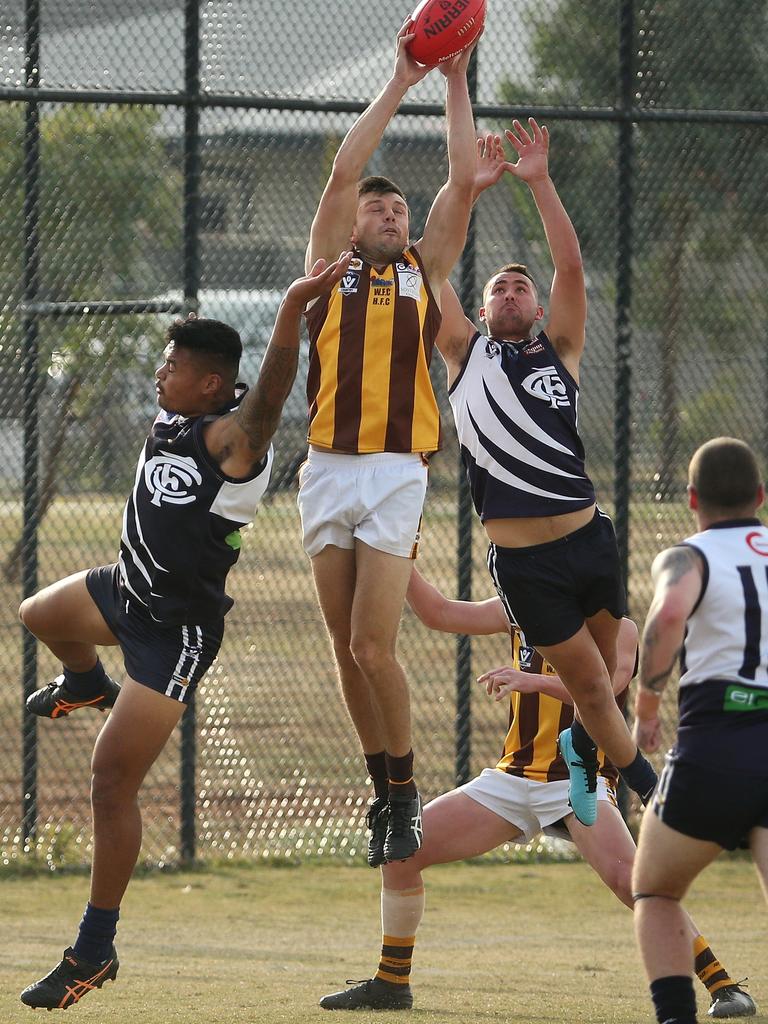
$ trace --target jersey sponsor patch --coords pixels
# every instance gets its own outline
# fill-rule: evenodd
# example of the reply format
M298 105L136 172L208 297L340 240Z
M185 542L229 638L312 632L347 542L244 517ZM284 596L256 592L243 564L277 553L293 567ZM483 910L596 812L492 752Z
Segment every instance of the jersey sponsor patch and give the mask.
M523 355L530 357L544 352L544 347L540 341L534 341L529 344L524 346L522 350Z
M398 291L401 297L410 298L418 301L421 296L422 279L418 268L405 265L407 269L401 269L403 265L397 263Z
M728 711L763 711L768 710L768 689L747 687L736 684L727 687L724 697L723 710Z
M202 484L202 476L194 459L190 457L177 455L162 451L146 461L144 467L144 477L146 486L152 496L152 505L159 506L163 503L179 505L195 502L197 496L193 491Z
M533 372L525 377L521 383L526 392L536 398L549 403L551 408L564 407L570 406L570 402L565 385L554 366L549 366Z

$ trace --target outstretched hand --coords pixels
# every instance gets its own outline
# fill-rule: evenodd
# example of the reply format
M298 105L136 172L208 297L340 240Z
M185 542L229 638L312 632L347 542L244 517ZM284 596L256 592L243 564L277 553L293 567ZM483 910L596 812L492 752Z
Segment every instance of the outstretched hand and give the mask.
M507 162L503 144L500 136L489 133L477 139L477 155L474 188L474 196L479 196L483 191L497 183L505 170L510 170L512 165Z
M530 117L528 121L530 132L517 120L512 120L513 130L505 130L506 137L518 154L518 161L514 164L509 164L507 168L511 174L528 183L548 178L548 162L549 134L546 126L539 127L534 118Z
M352 255L352 251L346 251L341 253L338 259L330 263L321 258L316 261L307 275L293 281L286 291L286 301L296 303L303 308L312 300L317 298L328 290L341 279L348 269Z
M393 77L409 87L421 81L434 67L420 64L413 58L407 48L408 44L416 37L410 30L413 24L409 16L398 33L396 39L396 57Z
M506 665L488 671L477 678L477 682L485 687L486 693L498 702L513 692L538 692L538 688L530 675Z
M447 77L454 75L466 75L472 55L482 35L482 30L473 43L457 54L453 57L442 61L437 65L441 73Z

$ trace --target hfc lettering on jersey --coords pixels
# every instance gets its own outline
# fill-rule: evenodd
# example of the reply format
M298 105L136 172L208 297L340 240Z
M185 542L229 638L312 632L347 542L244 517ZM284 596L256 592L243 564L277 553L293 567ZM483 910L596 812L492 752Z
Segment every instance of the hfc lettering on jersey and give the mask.
M158 506L164 502L170 504L187 504L196 501L196 494L190 492L202 483L202 477L193 458L184 456L177 456L166 452L162 452L147 461L144 466L144 477L146 485L152 496L152 504Z
M551 408L570 406L570 401L567 395L566 387L553 365L535 371L527 376L522 382L522 386L531 396L549 403Z

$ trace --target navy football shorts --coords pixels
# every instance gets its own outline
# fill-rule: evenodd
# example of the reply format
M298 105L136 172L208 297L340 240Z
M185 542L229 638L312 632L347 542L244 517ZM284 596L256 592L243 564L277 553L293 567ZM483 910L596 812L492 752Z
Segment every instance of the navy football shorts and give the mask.
M604 609L618 620L626 614L626 598L615 534L610 518L597 510L594 518L578 530L552 542L520 548L501 547L491 543L488 550L488 567L511 623L518 626L529 646L550 646L565 641L577 633L587 619Z
M216 657L223 637L224 621L206 625L174 625L161 623L152 618L147 608L120 586L118 566L114 564L89 570L86 579L86 586L109 628L119 641L126 671L130 678L156 691L186 704L196 686Z
M676 831L695 839L713 842L728 850L733 850L743 845L743 841L755 827L768 828L768 772L761 775L746 775L742 772L714 768L682 759L672 751L666 755L665 764L652 803L653 812L667 825Z

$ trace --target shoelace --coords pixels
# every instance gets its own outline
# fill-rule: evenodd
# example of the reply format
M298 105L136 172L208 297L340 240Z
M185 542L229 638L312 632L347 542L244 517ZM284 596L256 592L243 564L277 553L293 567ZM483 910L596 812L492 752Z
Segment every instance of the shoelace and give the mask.
M411 825L412 816L410 812L410 804L396 809L390 812L389 824L391 833L395 836L400 837L406 836L409 832Z
M597 766L596 764L594 770L588 768L583 760L576 759L569 762L571 766L581 768L584 772L587 784L587 788L589 792L595 792L597 787Z

